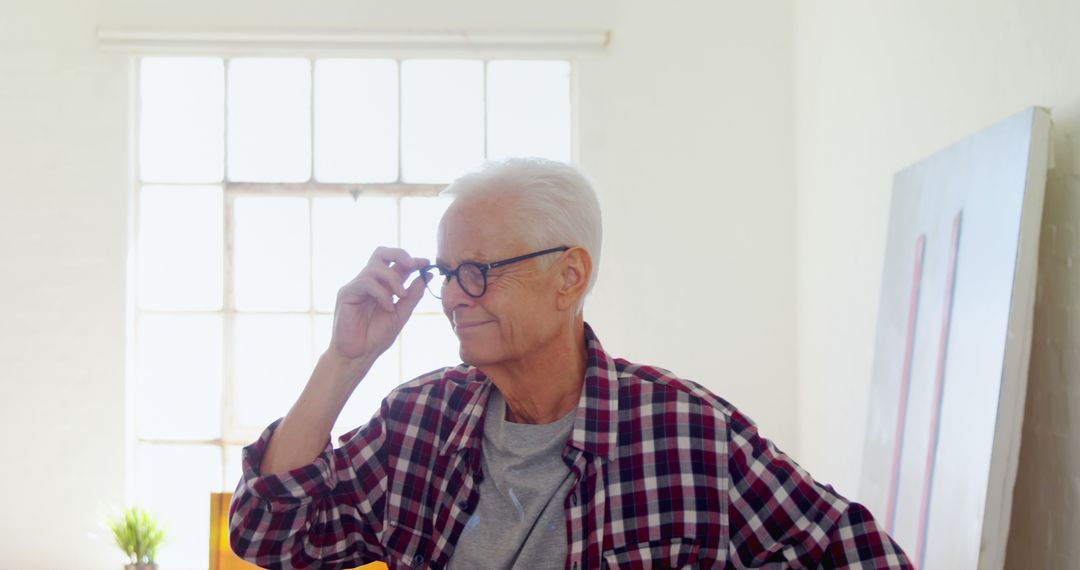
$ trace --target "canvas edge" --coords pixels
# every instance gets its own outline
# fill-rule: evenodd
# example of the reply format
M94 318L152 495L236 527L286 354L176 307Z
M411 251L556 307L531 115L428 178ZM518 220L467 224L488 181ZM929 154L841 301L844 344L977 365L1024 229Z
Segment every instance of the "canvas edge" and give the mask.
M1007 331L1009 340L1005 346L997 413L983 517L978 563L979 569L1000 569L1004 566L1011 515L1013 492L1017 476L1033 333L1033 324L1039 244L1050 148L1051 122L1049 111L1041 107L1032 107L1024 112L1031 113L1031 134L1011 301Z

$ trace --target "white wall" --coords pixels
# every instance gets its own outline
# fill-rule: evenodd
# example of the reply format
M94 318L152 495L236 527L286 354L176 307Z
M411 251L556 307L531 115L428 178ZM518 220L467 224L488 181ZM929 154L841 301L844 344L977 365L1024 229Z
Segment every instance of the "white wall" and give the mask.
M794 454L794 230L792 108L791 8L787 2L642 3L624 11L613 25L614 34L608 61L583 61L581 88L581 161L601 187L605 225L604 257L594 300L586 307L606 346L634 361L653 363L708 386L759 422L763 434Z
M1080 3L1065 1L927 1L876 3L843 1L797 5L795 20L796 85L799 445L805 467L847 489L857 489L892 178L893 173L956 140L1033 104L1053 107L1057 166L1049 178L1044 219L1031 379L1009 549L1010 568L1061 568L1074 566L1080 547L1075 540L1080 522L1075 512L1080 498L1080 424L1073 419L1080 406L1077 348L1077 232L1080 182L1071 157L1076 147L1067 135L1080 129L1080 33Z
M0 24L0 268L0 447L3 451L0 486L5 489L8 516L0 517L0 567L118 567L112 549L87 537L97 529L99 506L122 496L124 457L125 265L126 243L126 76L123 64L106 61L94 51L91 26L97 15L91 2L5 3Z
M313 3L243 0L182 2L42 0L5 4L0 24L0 299L0 427L4 456L0 487L6 489L5 516L0 518L0 566L26 568L117 568L121 560L109 541L92 538L107 504L124 500L124 411L128 113L128 67L124 56L99 52L95 43L95 28L266 30L612 30L609 55L581 63L579 159L601 187L607 237L600 283L587 313L610 352L663 366L706 385L745 410L784 449L793 450L795 435L793 71L791 3L605 1L485 2L330 0Z

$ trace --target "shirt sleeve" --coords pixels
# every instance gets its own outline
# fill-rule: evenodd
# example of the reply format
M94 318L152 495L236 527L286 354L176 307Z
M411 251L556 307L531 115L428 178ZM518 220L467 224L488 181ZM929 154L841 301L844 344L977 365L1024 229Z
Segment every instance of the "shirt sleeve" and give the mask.
M869 511L860 504L847 501L829 486L818 483L804 470L766 439L760 436L754 423L736 410L731 413L728 433L729 457L729 559L739 565L751 568L773 563L810 568L845 568L912 569L913 566L902 549L876 522Z
M265 429L258 440L243 449L242 458L243 476L232 498L229 519L230 543L234 552L243 559L265 568L349 568L380 559L383 553L381 541L386 483L384 443L386 439L381 415L377 414L369 423L341 437L343 445L335 450L328 439L324 451L312 463L278 475L260 475L258 470L269 441L283 419L278 419Z

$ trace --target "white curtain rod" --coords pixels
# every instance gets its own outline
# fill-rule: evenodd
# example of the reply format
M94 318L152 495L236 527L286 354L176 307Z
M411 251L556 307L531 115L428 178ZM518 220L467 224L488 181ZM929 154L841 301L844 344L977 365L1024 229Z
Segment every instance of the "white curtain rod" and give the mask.
M392 51L419 52L494 52L574 55L604 52L609 40L609 33L605 31L565 32L530 32L522 33L457 31L427 32L210 32L99 29L97 33L98 44L103 50L142 53L195 53L305 51L317 53Z

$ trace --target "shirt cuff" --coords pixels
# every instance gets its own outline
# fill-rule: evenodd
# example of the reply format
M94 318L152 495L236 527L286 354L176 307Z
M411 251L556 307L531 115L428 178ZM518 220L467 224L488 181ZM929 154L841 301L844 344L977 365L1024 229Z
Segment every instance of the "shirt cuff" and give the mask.
M282 474L261 475L258 470L271 438L284 418L279 418L269 425L255 442L243 448L242 455L243 478L240 484L240 491L244 491L261 500L269 502L271 512L291 510L310 502L320 496L330 493L337 483L336 471L334 467L334 450L328 437L322 454L309 464L292 469Z

